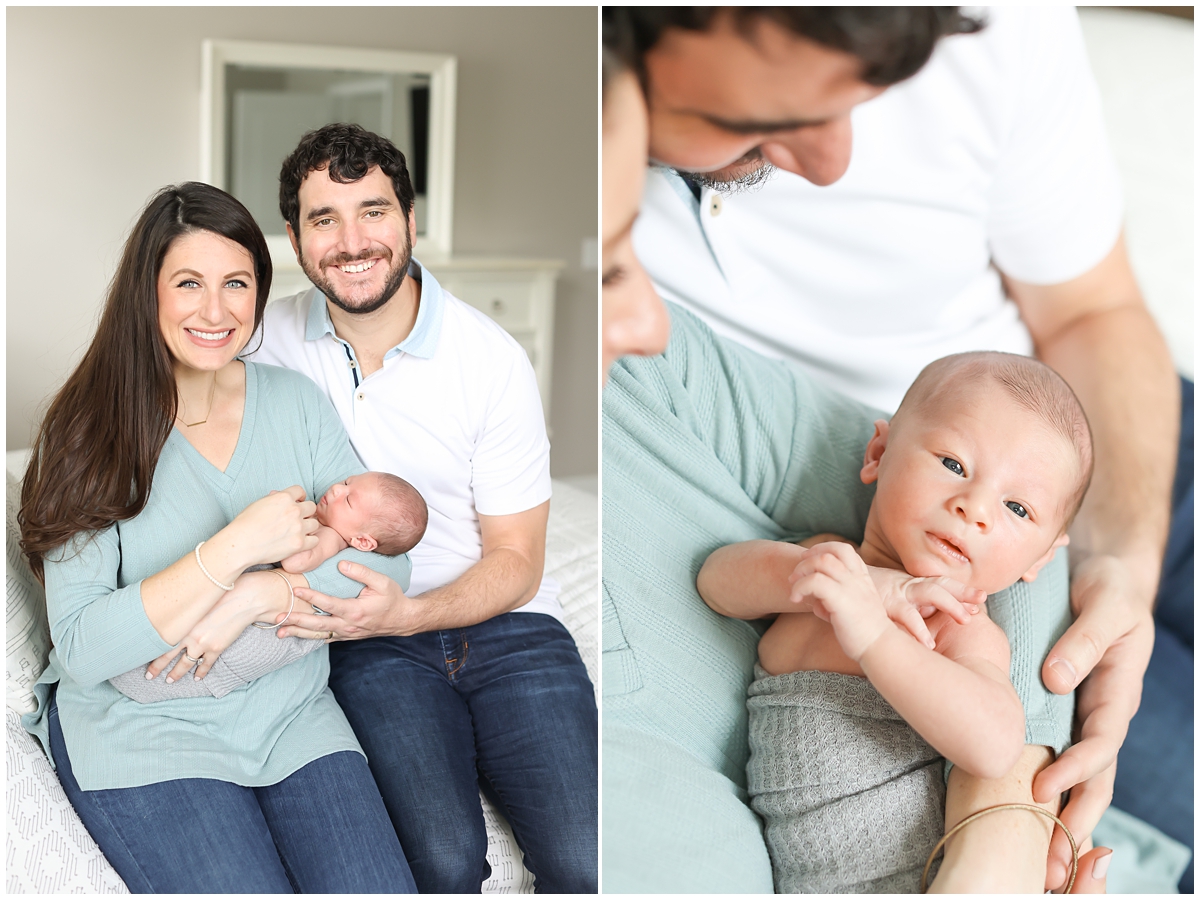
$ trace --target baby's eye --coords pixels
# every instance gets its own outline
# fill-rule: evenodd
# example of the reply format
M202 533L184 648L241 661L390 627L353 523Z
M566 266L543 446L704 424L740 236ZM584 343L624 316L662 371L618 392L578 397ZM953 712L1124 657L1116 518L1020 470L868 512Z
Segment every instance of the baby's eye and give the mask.
M965 474L963 467L957 460L949 457L940 457L942 464L949 470L955 474L961 476Z
M1011 511L1019 517L1024 518L1028 518L1028 512L1021 504L1015 501L1006 501L1005 504Z

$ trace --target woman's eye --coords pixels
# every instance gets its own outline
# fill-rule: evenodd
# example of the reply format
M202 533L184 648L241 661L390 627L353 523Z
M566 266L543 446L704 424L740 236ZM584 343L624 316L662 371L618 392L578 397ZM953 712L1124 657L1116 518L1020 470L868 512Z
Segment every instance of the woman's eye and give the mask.
M198 287L199 283L192 279L186 279L178 283L177 287L183 288Z
M955 474L961 476L965 474L962 465L955 459L947 457L940 458L943 465L949 470Z
M1021 504L1015 501L1006 501L1005 505L1020 518L1028 518L1028 512Z
M226 287L241 288L245 288L248 286L246 282L242 280L238 279L232 279L226 283Z
M610 288L621 282L624 278L626 273L623 267L615 266L603 272L602 281L602 287Z

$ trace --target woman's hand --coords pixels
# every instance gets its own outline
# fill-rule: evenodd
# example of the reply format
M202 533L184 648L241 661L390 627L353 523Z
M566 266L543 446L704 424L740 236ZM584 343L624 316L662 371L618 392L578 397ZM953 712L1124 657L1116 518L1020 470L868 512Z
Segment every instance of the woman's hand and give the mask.
M225 593L214 607L199 621L179 644L150 663L147 673L148 679L154 679L174 658L179 657L167 677L168 684L182 678L195 666L194 678L202 680L222 654L252 622L272 622L291 607L291 596L276 573L269 571L244 573L235 583L234 590ZM296 608L311 612L311 606L297 599ZM189 660L188 656L201 661L197 664Z
M243 563L242 569L255 565L273 563L299 552L313 549L317 543L316 532L320 524L314 517L316 507L314 503L305 499L305 490L297 484L282 491L275 491L249 505L227 526L219 533L228 546L231 553Z

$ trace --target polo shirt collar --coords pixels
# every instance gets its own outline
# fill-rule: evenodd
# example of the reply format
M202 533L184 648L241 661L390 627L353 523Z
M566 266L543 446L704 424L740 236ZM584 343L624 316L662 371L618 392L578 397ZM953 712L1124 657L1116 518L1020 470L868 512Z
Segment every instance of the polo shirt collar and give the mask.
M444 312L444 293L436 278L414 258L409 265L408 276L421 283L422 287L417 318L409 335L384 355L385 359L402 352L421 358L431 359L438 343ZM328 310L326 298L315 286L311 291L312 299L307 319L305 341L317 341L328 334L338 340Z

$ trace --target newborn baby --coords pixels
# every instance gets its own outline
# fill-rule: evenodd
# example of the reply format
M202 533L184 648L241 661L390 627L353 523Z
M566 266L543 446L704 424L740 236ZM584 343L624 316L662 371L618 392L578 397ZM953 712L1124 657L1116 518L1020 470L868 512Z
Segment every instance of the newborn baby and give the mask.
M283 570L293 573L306 573L348 547L391 556L408 552L421 540L427 525L428 514L425 500L407 481L385 472L366 472L332 486L317 504L314 516L321 525L315 533L319 543L312 549L289 556L280 563ZM169 684L165 679L175 663L167 664L155 679L147 680L148 664L109 680L123 694L140 703L196 697L221 697L245 684L250 672L269 670L322 647L325 642L292 637L278 640L272 628L249 627L226 649L213 669L199 682L188 676Z
M814 537L799 547L761 540L723 547L708 557L696 583L704 600L719 611L738 590L768 590L808 611L780 614L761 639L756 678L749 691L750 747L748 784L754 810L764 819L777 892L916 892L923 863L942 833L944 800L941 756L980 778L1001 778L1014 765L1024 746L1024 712L1008 677L1009 649L1004 632L979 608L974 616L937 611L926 620L904 603L886 607L866 566L901 569L914 576L946 576L978 591L977 600L1036 574L1068 540L1066 531L1081 503L1093 470L1090 432L1082 409L1065 381L1035 359L999 353L967 353L938 360L919 374L890 423L880 419L867 446L860 477L877 486L860 547L831 534ZM747 587L747 572L768 573Z
M392 556L408 552L421 540L427 527L428 515L425 499L407 481L386 472L369 472L352 476L330 488L316 505L315 517L321 526L316 533L319 542L315 548L292 555L281 562L281 568L290 573L308 572L347 547Z

